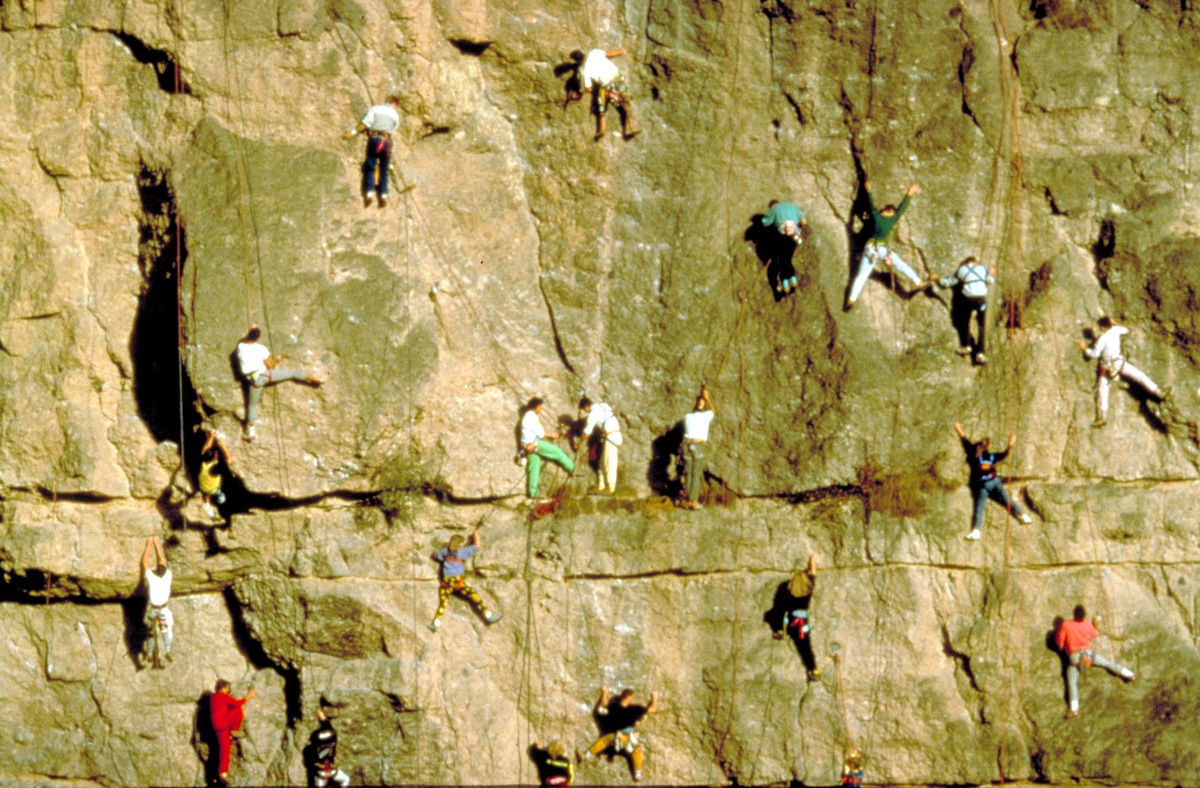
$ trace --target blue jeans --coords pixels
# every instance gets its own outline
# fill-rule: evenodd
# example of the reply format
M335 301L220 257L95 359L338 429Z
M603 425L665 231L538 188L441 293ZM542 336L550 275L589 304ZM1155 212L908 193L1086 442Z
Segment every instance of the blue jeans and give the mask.
M380 197L386 197L388 190L388 171L390 160L391 142L390 138L368 138L366 148L366 156L362 168L363 175L362 184L362 191L363 195L373 194L377 192ZM376 188L376 173L378 169L378 185Z
M1024 513L1020 504L1012 499L1004 487L1001 480L998 476L984 482L977 488L971 489L974 500L974 510L972 522L972 529L980 529L984 519L986 501L990 498L1004 506L1014 516L1019 517Z

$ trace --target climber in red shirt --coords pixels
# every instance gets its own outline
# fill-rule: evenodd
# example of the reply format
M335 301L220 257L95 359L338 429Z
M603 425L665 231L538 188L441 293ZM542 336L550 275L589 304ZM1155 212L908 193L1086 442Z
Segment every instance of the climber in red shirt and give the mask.
M252 688L244 698L235 698L230 693L231 685L227 680L219 679L209 700L211 723L217 738L219 754L218 763L218 774L221 784L227 784L232 737L240 732L244 715L243 707L257 692Z
M1090 624L1086 619L1086 609L1081 605L1077 605L1073 612L1073 620L1062 622L1056 634L1056 642L1059 648L1067 657L1068 663L1066 673L1069 709L1065 716L1069 719L1078 716L1079 708L1078 678L1081 667L1099 666L1120 677L1127 682L1134 680L1135 675L1132 670L1111 661L1095 652L1091 646L1092 639L1099 636L1098 627L1100 616L1095 616Z

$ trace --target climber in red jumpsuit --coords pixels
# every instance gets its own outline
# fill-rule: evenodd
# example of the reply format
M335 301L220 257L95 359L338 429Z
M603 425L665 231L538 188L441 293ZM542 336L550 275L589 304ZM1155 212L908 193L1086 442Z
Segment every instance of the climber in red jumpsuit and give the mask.
M227 784L232 736L240 731L244 715L243 705L257 693L252 688L244 698L235 698L230 693L231 686L229 682L222 679L217 681L214 692L209 701L211 721L218 743L218 773L221 783Z

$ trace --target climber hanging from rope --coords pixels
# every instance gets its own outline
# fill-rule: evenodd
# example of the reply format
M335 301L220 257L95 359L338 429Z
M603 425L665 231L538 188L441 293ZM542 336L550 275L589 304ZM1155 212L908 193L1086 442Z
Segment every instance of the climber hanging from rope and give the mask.
M524 408L519 428L520 444L519 458L525 460L526 472L526 492L529 499L543 504L548 501L538 499L542 464L544 460L559 464L570 476L575 470L574 461L564 452L552 442L560 437L559 433L546 431L541 421L545 401L537 396L530 399Z
M600 140L605 134L607 105L612 104L618 110L623 137L628 141L641 132L634 127L632 116L632 103L627 94L624 74L610 59L626 54L626 49L603 50L594 48L585 55L580 49L570 52L570 59L579 65L582 90L592 90L593 101L592 110L596 117L596 141Z
M866 180L864 184L870 216L863 230L870 235L848 294L844 310L849 311L857 300L877 263L882 261L887 268L904 276L913 283L914 292L924 286L921 279L903 259L891 249L889 241L892 231L908 207L911 198L921 190L916 182L910 185L903 200L898 207L890 204L880 210L875 208L870 181Z
M256 436L255 425L257 417L257 408L261 398L261 389L288 380L296 381L313 386L320 386L325 381L317 375L302 371L283 369L277 365L282 361L282 356L272 356L269 349L260 343L261 331L257 323L252 323L245 338L237 345L237 357L245 388L246 413L244 439L251 442Z
M594 439L599 443L598 469L597 492L616 493L619 449L623 444L621 426L611 406L602 402L593 402L589 397L583 397L579 402L579 410L586 416L582 432L584 439L590 441Z
M479 530L475 528L468 545L459 533L451 536L447 545L434 552L433 559L441 564L441 581L439 587L439 604L433 620L428 624L428 629L435 633L439 631L442 617L451 594L456 594L468 601L488 625L498 622L501 618L501 614L491 612L475 590L465 582L465 562L471 559L482 546Z
M385 208L387 204L389 177L388 171L392 147L392 136L398 129L400 122L399 112L400 96L393 94L387 98L386 103L372 106L355 128L344 133L344 139L349 140L361 133L366 132L368 136L362 171L361 191L364 207L371 207L373 198L378 194L378 208Z
M973 358L975 364L983 365L987 362L985 342L988 285L994 283L995 268L985 266L971 256L962 261L953 276L941 280L936 274L931 274L930 281L942 288L955 288L951 309L951 317L959 338L959 354ZM972 315L977 320L977 339L972 341L970 326Z
M772 608L767 614L767 619L772 628L774 639L781 640L787 634L792 640L806 669L808 681L816 681L820 675L820 671L816 666L809 612L817 568L817 556L812 553L805 570L797 570L790 579L777 588Z
M1017 440L1015 434L1010 434L1006 450L995 454L989 450L989 439L985 437L976 442L968 439L960 423L955 422L954 429L960 438L970 471L969 486L972 494L974 505L971 530L965 538L977 541L981 536L981 528L984 520L986 503L989 497L1004 506L1006 510L1025 524L1032 523L1031 517L1017 501L1013 500L1003 485L1003 480L997 475L996 464L1006 458Z
M1081 667L1090 667L1094 665L1103 668L1127 682L1132 682L1136 677L1135 673L1128 668L1111 661L1094 651L1090 642L1100 635L1098 629L1101 619L1098 615L1089 623L1086 619L1086 611L1083 605L1077 605L1073 612L1073 620L1062 622L1056 634L1056 644L1067 658L1066 677L1068 696L1068 710L1065 716L1069 719L1079 715L1079 702L1078 679Z
M156 535L147 539L140 562L143 582L145 586L147 601L143 622L145 629L145 634L139 668L149 665L157 669L163 669L162 660L172 661L171 653L173 630L173 615L168 606L172 587L172 577L161 541Z
M764 250L767 258L768 271L778 300L796 289L798 284L793 258L798 246L803 242L804 234L808 228L807 220L799 207L789 202L779 202L771 200L768 212L761 220L761 225L766 228L775 228L779 233L767 241L768 249Z
M634 703L634 690L626 688L615 698L610 699L609 688L604 685L594 711L602 736L585 752L584 759L590 759L611 748L614 753L626 753L629 758L634 780L641 780L644 758L644 753L636 725L647 715L657 713L659 693L652 692L650 704L644 706Z
M197 482L205 514L214 520L220 516L217 508L225 503L226 497L222 490L223 478L222 467L227 470L232 462L231 454L224 440L224 436L218 431L197 424L197 429L202 429L205 440L200 452L200 462L197 474Z
M1098 336L1090 347L1083 340L1078 344L1089 359L1099 359L1097 370L1096 397L1097 412L1094 426L1103 427L1107 422L1110 380L1116 380L1122 377L1135 383L1161 402L1169 396L1169 390L1162 389L1144 373L1139 369L1126 361L1121 354L1121 337L1128 333L1128 329L1114 323L1109 317L1105 316L1098 319L1098 326L1102 333Z

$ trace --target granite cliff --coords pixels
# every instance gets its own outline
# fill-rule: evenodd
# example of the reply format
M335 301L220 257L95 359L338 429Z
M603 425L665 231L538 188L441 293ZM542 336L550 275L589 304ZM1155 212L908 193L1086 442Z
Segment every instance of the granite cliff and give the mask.
M835 784L847 743L867 752L867 782L935 785L1024 781L1200 785L1200 516L1200 312L1191 143L1200 108L1200 18L1191 1L1141 0L871 0L278 0L0 0L0 573L1 781L17 784L192 785L204 783L203 697L218 676L255 689L234 783L303 784L302 749L321 706L337 721L342 766L357 783L532 783L527 747L537 738L583 748L596 736L590 708L602 683L661 692L662 711L647 721L650 783ZM921 183L895 244L921 275L947 275L969 254L995 266L987 366L960 359L943 290L909 294L878 275L853 311L842 310L866 178L882 203ZM583 393L616 404L626 432L618 496L587 496L588 474L546 476L559 501L530 516L513 456L518 407L533 395L567 417ZM563 63L571 49L622 46L641 136L593 141L586 102L564 107ZM971 508L955 420L974 435L1019 436L1002 470L1035 519L1025 526L991 506L981 542L964 541ZM136 669L138 556L148 536L164 537L174 575L175 661L162 670ZM1080 602L1106 617L1100 649L1139 672L1129 686L1094 670L1083 677L1083 716L1064 721L1062 662L1048 645L1055 620ZM1125 352L1173 393L1166 402L1118 388L1105 429L1092 428L1094 371L1076 345L1105 313L1132 329ZM319 389L286 384L266 392L257 441L241 442L242 392L230 356L253 320L273 351L328 378ZM669 439L703 381L717 402L706 510L674 511ZM391 91L402 96L390 207L366 210L357 196L361 147L340 134ZM796 654L762 621L776 587L814 551L822 560L813 610L820 679L808 683ZM506 617L489 628L454 601L438 635L424 629L437 601L434 546L481 526L484 542L471 581ZM796 256L799 291L776 301L750 232L771 198L800 203L813 232ZM206 518L193 497L199 400L234 452L226 518ZM621 760L582 765L579 784L627 782Z

